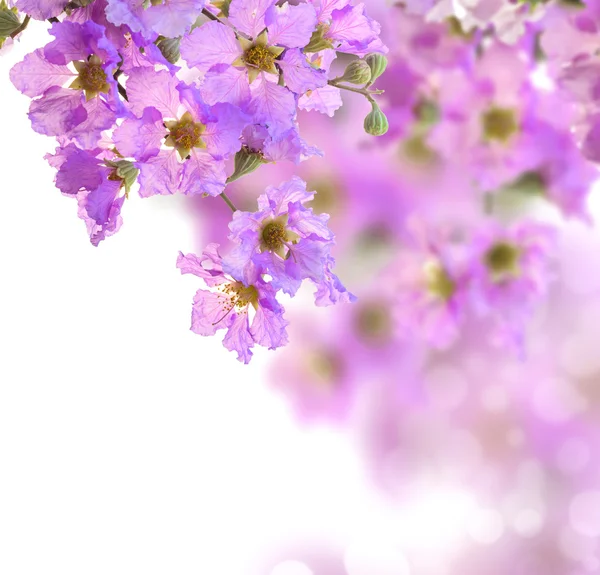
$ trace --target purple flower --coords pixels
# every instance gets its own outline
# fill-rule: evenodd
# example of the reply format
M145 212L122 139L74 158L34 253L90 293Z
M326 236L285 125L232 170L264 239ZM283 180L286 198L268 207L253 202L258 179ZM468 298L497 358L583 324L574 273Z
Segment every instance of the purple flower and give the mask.
M122 221L120 212L130 187L137 177L137 171L131 163L123 160L105 150L97 149L91 151L79 149L73 143L63 147L59 147L54 155L46 156L51 165L57 169L56 185L64 195L78 199L78 216L85 221L92 244L96 246L106 237L114 234L120 228Z
M462 257L455 246L450 244L448 235L442 232L434 234L424 226L420 220L412 219L406 224L411 233L407 249L403 250L389 270L390 280L394 285L396 322L401 335L412 338L416 333L434 347L445 348L451 345L457 338L465 315L467 278Z
M68 139L75 139L80 147L93 148L102 131L113 126L122 109L116 90L116 83L112 75L119 59L118 53L106 38L103 27L89 21L82 25L70 22L61 22L53 25L49 32L55 36L54 41L26 56L24 60L12 68L10 73L11 81L21 92L36 99L32 101L29 114L34 131L51 136L62 136ZM75 71L70 68L68 64L72 65Z
M276 300L275 291L271 285L264 282L258 274L246 274L247 282L230 277L224 272L217 244L209 244L200 257L190 254L184 255L180 252L177 261L177 266L183 274L190 273L202 278L211 290L198 289L194 298L191 330L200 335L207 336L214 335L218 330L227 329L223 344L229 351L236 351L241 362L248 363L252 356L251 348L256 344L272 349L285 345L288 340L286 330L288 323L283 317L284 309ZM252 322L248 317L253 314Z
M249 109L258 123L277 126L284 130L289 129L293 124L296 112L296 95L326 85L327 79L324 71L311 66L300 49L307 45L316 26L316 13L311 4L305 4L276 6L272 0L233 0L229 7L229 20L238 32L213 20L197 28L182 40L181 49L182 56L189 66L200 70L204 75L201 91L203 97L207 103L227 102ZM280 72L284 85L278 83Z
M128 105L135 118L128 118L115 131L113 139L121 155L135 158L140 171L140 194L144 197L157 194L169 195L180 191L185 194L207 194L215 196L223 191L226 179L225 160L241 148L240 134L248 119L239 109L229 104L219 104L210 108L203 102L197 90L182 83L166 71L155 71L151 68L144 67L132 70L127 81Z
M469 258L470 262L469 282L470 286L470 297L477 314L494 317L499 329L498 337L522 348L525 323L532 313L535 305L546 294L552 277L549 264L550 253L555 241L555 230L550 226L533 222L524 221L506 229L496 224L491 224L480 231L473 241Z
M331 1L313 0L313 3L317 9L318 20L323 39L331 43L331 47L338 51L356 55L361 57L373 52L386 53L387 49L383 44L379 37L381 29L380 25L366 14L366 9L363 3L352 6L350 0L335 0Z
M330 270L333 262L330 252L334 242L334 236L327 226L329 216L325 214L317 215L303 204L312 200L315 193L306 191L306 183L296 176L289 181L284 182L277 187L270 187L258 199L259 211L253 213L236 211L230 226L230 237L237 245L224 260L224 269L236 277L245 278L248 273L253 274L256 269L271 276L273 286L291 295L296 293L304 279L309 279L317 285L318 289L316 296L320 306L353 299Z

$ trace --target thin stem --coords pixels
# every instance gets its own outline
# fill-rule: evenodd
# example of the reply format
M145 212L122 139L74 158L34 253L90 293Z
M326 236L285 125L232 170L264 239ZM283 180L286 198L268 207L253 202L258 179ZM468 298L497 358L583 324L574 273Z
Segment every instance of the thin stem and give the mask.
M56 17L51 17L53 18L49 18L48 21L50 23L56 23L60 22L58 18Z
M209 10L205 9L203 9L201 13L209 19L215 21L220 22L221 24L225 24L220 20L220 18L211 13Z
M29 15L26 15L21 25L9 36L13 39L23 31L24 31L27 26L28 26L30 19L31 19Z
M119 94L124 98L124 100L128 101L128 98L126 90L121 84L117 82L118 90Z
M333 79L327 83L335 87L363 95L368 98L366 99L371 99L371 96L376 95L382 94L385 92L382 90L368 90L365 88L356 88L338 83L338 79Z
M235 212L238 210L237 209L232 202L223 191L220 195L220 196L230 208L233 211L231 212Z

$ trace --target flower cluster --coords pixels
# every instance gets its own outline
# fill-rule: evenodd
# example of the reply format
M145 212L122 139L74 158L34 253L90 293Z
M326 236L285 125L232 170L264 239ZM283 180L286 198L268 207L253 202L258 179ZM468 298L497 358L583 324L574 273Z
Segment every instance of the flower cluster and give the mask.
M166 1L112 0L18 0L14 6L3 1L0 7L0 44L19 37L31 20L50 20L52 41L28 55L9 72L13 85L32 99L29 114L33 130L56 139L58 148L46 158L56 170L56 185L63 194L77 199L79 217L85 221L93 246L119 230L132 188L143 198L155 195L220 196L233 208L233 203L223 194L227 185L266 164L287 161L295 164L323 153L300 137L299 110L314 110L330 116L342 105L341 90L357 93L367 99L381 122L383 115L375 99L382 91L371 87L384 70L386 48L380 40L380 25L367 15L365 6L348 0L285 2L270 0L235 0L211 3L201 0ZM292 296L305 278L317 285L317 305L350 298L332 271L332 234L326 227L326 216L316 216L303 204L313 197L294 179L277 193L271 188L259 201L260 212L252 216L235 212L231 238L238 246L224 262L223 272L234 278L230 293L236 310L221 324L231 328L225 345L238 349L241 359L248 361L252 341L273 349L285 341L283 320L273 295L280 289ZM258 310L252 328L243 337L239 318L250 303ZM338 55L350 69L361 67L361 78L335 74ZM212 247L203 256L217 258ZM365 119L365 130L377 133ZM268 322L278 317L277 329ZM256 244L253 233L263 238Z
M306 183L297 177L276 187L270 187L258 199L259 210L254 213L235 211L230 227L230 238L236 245L224 258L219 252L217 244L210 244L200 257L180 254L177 264L183 273L191 273L203 278L208 287L217 287L215 293L199 289L194 300L192 319L192 330L201 335L213 335L218 329L228 329L223 344L226 348L237 351L239 360L247 363L253 354L250 349L255 343L273 350L287 343L286 322L283 318L283 308L275 298L278 290L294 297L304 279L308 279L316 286L315 303L320 306L353 301L355 297L347 291L331 270L334 260L330 253L335 239L327 226L328 215L316 215L304 204L313 200L315 192L306 191ZM254 316L250 325L248 315L251 306L254 310Z

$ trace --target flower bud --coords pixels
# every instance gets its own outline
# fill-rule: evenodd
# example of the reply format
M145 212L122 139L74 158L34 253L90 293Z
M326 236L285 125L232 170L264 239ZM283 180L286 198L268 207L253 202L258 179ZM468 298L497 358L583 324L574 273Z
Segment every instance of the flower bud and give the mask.
M227 180L227 184L255 171L259 166L265 163L262 154L259 152L254 152L245 146L235 154L234 169L233 173Z
M364 60L356 59L349 63L345 70L341 80L356 85L363 85L371 80L371 70L368 63Z
M383 74L387 67L388 61L384 55L374 53L368 55L365 59L370 68L371 72L371 82L373 82L379 77Z
M376 102L372 102L372 111L365 117L364 124L365 132L371 135L378 136L384 135L388 130L389 126L387 118L381 110Z
M167 61L174 64L180 59L180 46L181 38L170 38L160 37L156 42L156 44Z

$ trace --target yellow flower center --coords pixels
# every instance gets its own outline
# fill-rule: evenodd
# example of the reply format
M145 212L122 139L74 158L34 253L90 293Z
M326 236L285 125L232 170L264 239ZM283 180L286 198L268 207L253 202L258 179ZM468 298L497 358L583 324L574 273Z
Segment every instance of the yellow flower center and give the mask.
M485 264L495 280L505 279L507 275L517 275L519 271L519 262L521 254L520 248L513 244L506 242L499 242L489 248L484 256Z
M482 115L481 119L484 138L488 141L495 141L503 143L508 142L512 136L518 132L519 127L515 111L509 108L492 107Z
M246 64L255 68L261 71L267 71L271 70L274 64L275 58L274 54L265 46L257 44L250 47L244 52L243 59Z
M358 310L355 325L360 336L366 341L370 343L378 343L388 340L392 332L392 324L390 314L387 308L382 304L370 302L372 303L363 304Z
M427 291L432 295L444 301L448 301L454 294L456 290L456 285L448 273L439 262L431 261L425 264L424 269L425 279Z
M269 251L276 251L283 248L288 239L286 228L284 226L280 221L274 220L266 224L262 230L262 239L264 244Z
M101 65L93 64L88 64L83 67L79 74L80 79L84 90L99 91L104 85L107 79L106 74Z
M179 120L166 122L165 125L169 131L165 144L176 149L180 155L182 159L185 159L193 148L203 148L206 146L201 136L205 129L205 125L194 121L192 115L187 111Z

